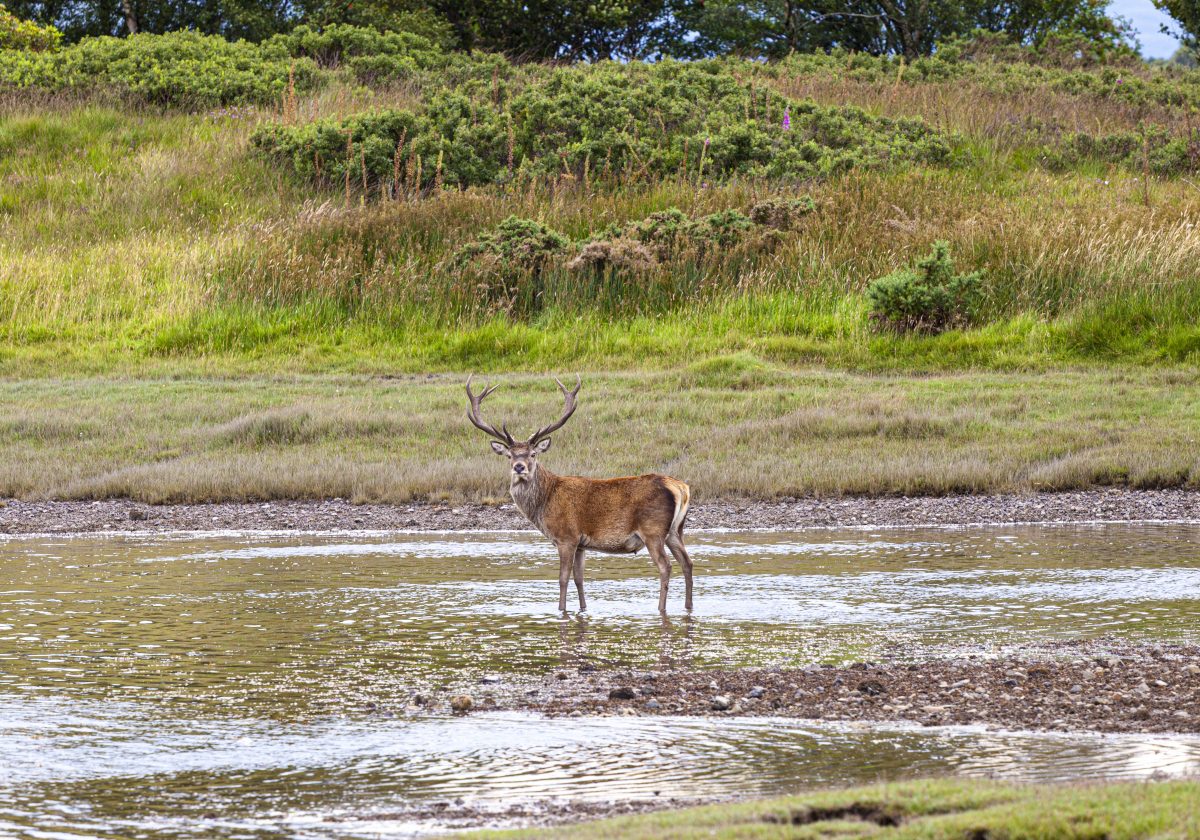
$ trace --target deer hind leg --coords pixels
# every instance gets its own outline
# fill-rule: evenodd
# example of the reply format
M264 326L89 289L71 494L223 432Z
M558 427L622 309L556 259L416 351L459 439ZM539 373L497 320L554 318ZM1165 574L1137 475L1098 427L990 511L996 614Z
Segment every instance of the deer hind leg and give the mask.
M660 581L659 608L659 613L665 613L667 596L671 571L670 559L665 550L662 538L654 537L646 537L645 542L648 550L658 569Z
M560 560L559 581L559 601L558 608L560 612L566 613L566 595L576 551L576 545L564 546L559 545L558 548Z
M579 548L575 551L572 570L575 586L578 597L580 611L586 611L586 603L583 585L584 549Z
M685 610L693 610L693 564L683 542L682 533L673 533L667 536L666 543L672 554L681 565L685 579Z

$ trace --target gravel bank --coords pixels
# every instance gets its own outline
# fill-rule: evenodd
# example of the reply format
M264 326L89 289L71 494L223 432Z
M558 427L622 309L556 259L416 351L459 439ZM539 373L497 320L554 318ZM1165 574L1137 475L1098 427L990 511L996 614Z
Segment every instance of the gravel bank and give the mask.
M767 501L737 500L697 503L688 515L689 528L786 529L846 526L901 526L962 524L1147 520L1200 520L1200 492L1181 490L1136 491L1119 488L1049 494L970 496L802 499ZM154 506L120 500L91 502L6 500L0 503L0 533L159 532L185 530L450 530L529 529L529 525L510 503L498 507L425 503L402 505L356 504L338 499L322 501L282 501L258 503L222 503Z
M926 725L986 724L1009 729L1133 733L1200 733L1200 645L1126 645L1098 642L1065 642L988 659L977 656L912 663L856 663L849 667L815 666L796 669L755 669L680 671L558 671L535 683L481 685L472 689L472 708L527 710L554 716L604 715L771 716L839 721L898 721ZM422 704L448 710L448 697L417 697Z

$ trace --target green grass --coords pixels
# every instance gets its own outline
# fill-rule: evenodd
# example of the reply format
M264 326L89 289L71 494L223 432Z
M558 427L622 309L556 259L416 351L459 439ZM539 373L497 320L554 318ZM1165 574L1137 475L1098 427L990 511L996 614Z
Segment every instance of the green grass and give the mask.
M1200 836L1200 783L1193 781L1075 785L1014 785L995 782L946 779L910 782L818 792L754 802L710 806L624 817L542 830L484 831L460 835L471 839L524 837L627 838L634 840L693 837L730 838L883 838L900 840L1118 840L1145 838L1176 840Z
M705 189L682 179L607 186L476 190L417 201L343 207L341 195L303 185L250 152L247 135L271 113L250 109L232 117L74 104L8 105L0 115L0 375L172 372L506 370L667 368L709 356L748 352L777 363L872 371L1023 370L1111 364L1195 366L1200 355L1200 262L1192 220L1200 216L1200 192L1188 178L1154 182L1147 207L1135 176L1120 171L1047 173L982 128L964 141L964 166L853 174L799 188L745 181ZM548 271L538 312L511 312L500 302L484 305L473 279L447 265L454 250L509 214L537 218L573 237L674 205L698 215L797 189L812 193L820 210L770 251L736 250L705 262L675 266L648 281L614 276L595 281L559 268ZM934 338L877 336L868 325L863 290L869 281L925 253L937 238L950 240L959 267L986 271L983 327ZM929 106L915 96L888 104L889 112L918 112ZM319 112L343 107L330 90L304 105Z
M1071 489L1093 486L1200 487L1196 418L1200 416L1200 375L1190 371L1129 368L1107 371L879 376L785 367L749 353L708 357L672 370L585 374L579 409L544 460L554 471L602 477L662 470L689 482L697 499L841 494L918 494ZM123 379L115 378L0 381L0 496L86 498L127 497L151 502L330 497L397 502L413 499L501 500L507 497L506 468L466 420L462 375ZM502 388L485 405L485 415L525 433L556 415L561 403L551 379L542 375L505 375Z

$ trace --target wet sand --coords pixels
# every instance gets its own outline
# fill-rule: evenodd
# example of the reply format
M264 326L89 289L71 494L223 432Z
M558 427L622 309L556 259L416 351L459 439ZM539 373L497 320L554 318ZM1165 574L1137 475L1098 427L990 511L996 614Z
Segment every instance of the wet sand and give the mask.
M449 712L451 698L472 697L471 710L520 710L555 716L613 715L758 716L836 721L903 722L924 725L984 725L1016 730L1122 733L1200 733L1200 646L1188 644L1130 644L1100 641L1066 642L1009 651L992 659L979 654L935 660L857 663L844 667L821 665L792 669L715 669L668 671L600 670L587 663L574 670L558 670L537 681L515 680L452 688L440 695L412 697L414 705Z
M687 519L688 528L799 529L811 527L1006 524L1053 522L1200 521L1200 491L1101 489L1073 492L977 496L779 499L707 501L694 504ZM525 530L531 527L510 502L499 506L421 502L401 505L361 504L335 499L320 501L229 502L179 505L148 505L127 500L87 501L0 501L0 533L18 534L39 533L148 532L223 530L317 531L402 530Z

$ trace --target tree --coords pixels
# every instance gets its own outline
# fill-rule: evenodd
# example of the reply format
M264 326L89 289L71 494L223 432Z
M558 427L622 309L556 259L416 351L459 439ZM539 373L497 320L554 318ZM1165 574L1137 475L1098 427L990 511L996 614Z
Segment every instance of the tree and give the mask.
M1191 50L1196 50L1200 45L1200 0L1153 0L1156 6L1176 20L1180 27L1181 31L1177 33L1182 43ZM1164 26L1164 31L1168 31Z
M665 14L666 0L431 0L431 8L448 20L460 44L467 49L479 48L503 52L521 58L542 60L547 59L588 60L645 58L658 50L660 29L672 25Z
M804 2L800 0L759 0L747 3L728 0L708 0L708 2L679 2L672 15L680 22L675 40L666 50L681 57L732 54L761 57L779 57L792 52L808 52L841 47L856 51L881 52L885 50L882 38L880 15L862 3L827 0Z
M1068 32L1101 39L1124 37L1124 32L1105 14L1106 0L967 0L961 3L942 0L759 0L747 3L733 0L682 3L676 13L695 34L679 45L679 53L693 55L732 52L772 57L795 51L828 50L838 47L864 52L898 54L913 58L932 53L944 40L980 29L1006 34L1016 43L1037 44L1051 32Z

